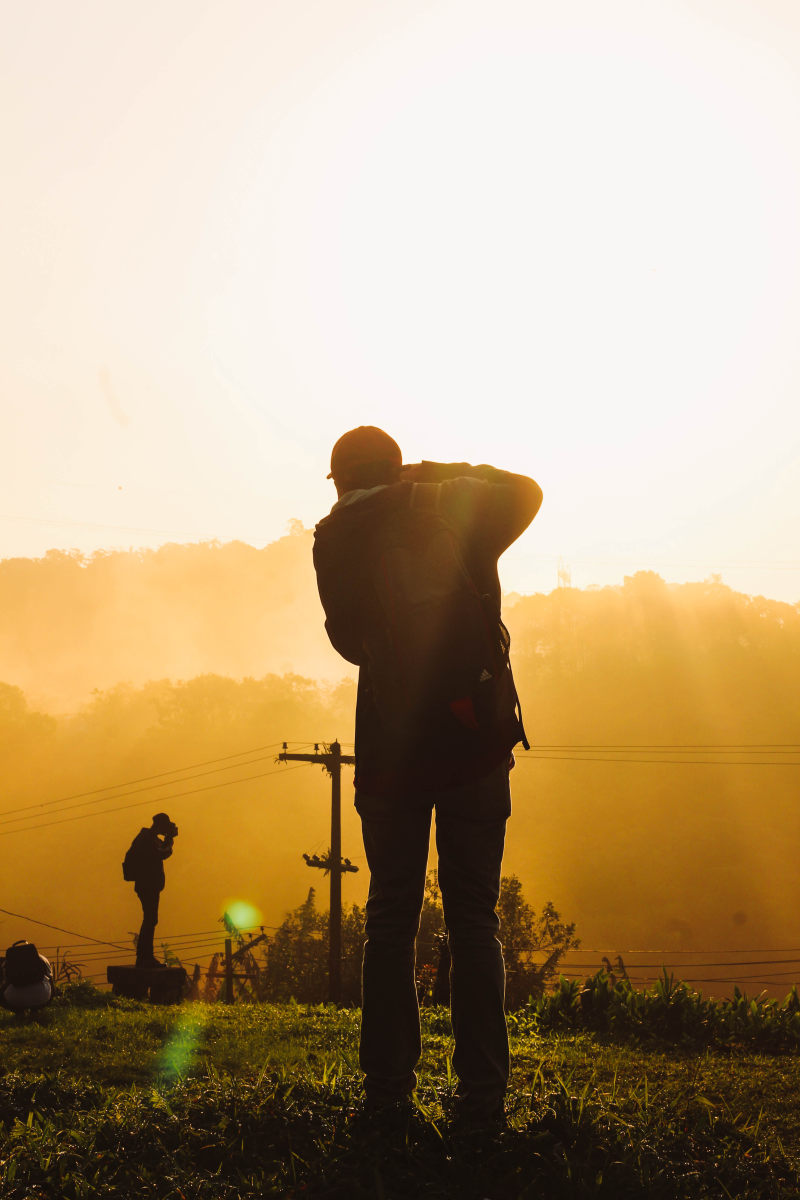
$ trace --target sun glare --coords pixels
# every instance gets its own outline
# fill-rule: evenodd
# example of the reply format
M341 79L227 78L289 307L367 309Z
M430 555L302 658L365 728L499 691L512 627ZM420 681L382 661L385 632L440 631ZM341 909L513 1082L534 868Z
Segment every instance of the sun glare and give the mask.
M499 25L487 42L469 20L453 26L431 14L413 81L402 70L419 27L382 53L320 84L323 102L297 116L298 143L278 187L276 221L264 222L263 208L245 205L239 280L228 300L240 312L264 314L271 271L286 282L279 306L269 305L282 355L327 425L379 419L405 444L446 456L455 436L471 457L529 466L530 445L546 443L552 455L568 440L573 467L595 469L598 449L618 460L639 454L648 474L686 438L685 417L693 416L693 436L704 437L724 406L736 407L776 334L768 300L785 247L774 220L775 208L796 183L794 163L782 179L775 149L782 132L768 125L764 105L781 84L756 62L743 90L736 47L718 49L716 73L685 51L683 23L628 32L598 19L592 41L553 21L515 47L512 28ZM264 345L241 331L228 351L241 363ZM253 393L265 360L251 362ZM487 403L503 412L497 423L487 419ZM253 188L251 200L265 195L266 185Z
M52 3L46 38L25 6L17 6L5 43L6 117L18 146L3 253L13 282L5 315L13 352L0 365L0 383L18 405L18 433L1 472L4 555L219 537L262 545L279 537L292 516L311 526L332 502L323 467L334 441L346 427L377 422L394 434L407 456L491 462L536 476L546 493L536 548L550 559L616 559L575 583L618 582L628 567L656 566L681 579L740 563L735 585L796 599L797 572L792 547L799 506L791 449L797 434L797 327L800 311L798 20L790 0L754 4L574 0L560 6L540 0L413 0L395 5L299 0L294 5L197 6L147 14L122 38L116 7L102 4L79 17ZM527 567L513 581L519 591L545 586Z
M250 929L258 926L263 918L261 910L247 900L235 899L225 903L224 910L234 925L239 929Z

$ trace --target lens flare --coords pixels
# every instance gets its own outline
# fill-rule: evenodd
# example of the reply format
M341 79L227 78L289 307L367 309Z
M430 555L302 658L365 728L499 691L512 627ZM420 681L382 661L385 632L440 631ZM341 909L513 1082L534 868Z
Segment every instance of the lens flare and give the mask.
M190 1065L207 1017L203 1006L198 1004L184 1011L177 1022L159 1057L159 1073L168 1076L182 1076Z
M225 911L232 922L239 929L244 929L259 926L263 918L262 911L248 901L240 899L235 899L226 903Z

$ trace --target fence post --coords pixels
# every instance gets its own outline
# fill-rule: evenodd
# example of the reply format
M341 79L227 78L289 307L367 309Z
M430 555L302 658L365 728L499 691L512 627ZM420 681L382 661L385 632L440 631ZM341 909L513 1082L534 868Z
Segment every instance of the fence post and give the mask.
M230 938L225 938L225 1002L229 1004L233 1003L233 974L232 951L232 943Z

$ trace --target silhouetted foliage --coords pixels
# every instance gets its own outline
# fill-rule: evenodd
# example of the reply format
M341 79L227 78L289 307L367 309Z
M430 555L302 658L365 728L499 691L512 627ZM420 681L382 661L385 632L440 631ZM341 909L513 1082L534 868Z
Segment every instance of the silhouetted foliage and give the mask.
M329 963L328 948L328 913L317 910L315 889L311 887L304 903L288 914L271 939L267 955L268 995L271 1000L295 1000L299 1002L319 1003L327 999L329 991L328 982ZM342 912L342 999L344 1003L357 1004L360 1000L360 973L363 944L364 910L353 904Z
M583 980L560 977L557 988L533 1001L519 1015L521 1023L529 1013L539 1029L587 1029L624 1038L636 1038L644 1041L663 1040L673 1045L677 1043L731 1046L754 1045L766 1052L796 1052L800 1044L800 997L796 985L780 1000L760 995L750 998L736 986L728 999L707 998L663 968L660 977L649 987L636 989L627 978L613 979L605 970Z
M521 881L514 875L502 876L498 909L501 941L506 968L506 1008L513 1009L541 994L556 976L559 963L566 952L579 946L574 923L566 924L549 900L539 913L525 901ZM450 967L446 944L446 932L437 872L432 870L428 875L419 932L416 943L418 989L421 1003L449 1003L449 985L445 971Z
M498 910L501 924L500 933L506 967L506 1008L515 1009L532 997L540 996L557 975L559 965L566 951L579 947L580 939L575 936L575 923L565 923L551 902L547 900L538 914L524 899L521 882L515 875L502 877Z
M437 991L437 977L444 954L449 967L449 957L446 950L446 934L437 871L433 870L427 873L424 900L416 942L416 972L418 993L421 1004L440 1003L449 1003L449 982L443 994L440 985Z
M507 967L507 1008L515 1008L541 993L554 976L564 951L579 946L574 924L565 924L549 901L539 914L525 902L520 882L515 876L503 877L498 911L502 920L501 935ZM317 910L315 888L310 889L305 902L288 914L270 941L267 953L266 999L318 1003L328 995L328 913ZM427 875L424 904L416 944L416 969L419 998L422 1004L449 1003L449 988L442 989L441 969L446 933L436 870ZM365 911L354 904L342 914L342 992L345 1003L359 1003Z
M113 941L135 924L135 896L118 883L120 857L140 822L170 802L183 833L171 865L160 921L169 932L210 928L235 888L276 924L303 887L302 853L327 838L329 782L315 769L276 771L271 748L283 740L352 739L355 694L352 680L329 686L289 673L253 675L260 670L283 671L287 648L325 640L305 534L297 533L262 551L244 545L168 547L156 552L100 555L87 561L68 554L0 562L0 773L8 907ZM800 608L734 592L717 580L676 586L642 571L618 587L558 590L507 604L517 682L533 747L512 773L513 806L505 863L531 895L553 896L578 921L584 941L613 951L639 945L686 951L706 945L738 949L791 944L795 922L792 905L800 815L796 800L796 770L748 764L750 744L796 745L800 718ZM730 755L690 753L683 767L655 752L607 754L607 746L733 746ZM343 852L355 859L361 847L344 774ZM193 764L160 791L106 786L155 777ZM69 912L44 908L33 858ZM435 971L439 958L423 914L419 962ZM347 895L363 903L366 871L347 879ZM52 697L69 712L48 711ZM82 888L68 886L79 869Z
M169 544L155 550L101 551L87 557L75 552L51 551L41 558L0 560L0 610L5 615L0 634L0 677L63 706L83 699L95 688L108 688L125 679L139 685L158 678L184 679L212 671L237 677L277 670L340 678L346 671L327 641L321 619L311 557L311 533L295 521L291 533L261 549L236 541L227 543Z

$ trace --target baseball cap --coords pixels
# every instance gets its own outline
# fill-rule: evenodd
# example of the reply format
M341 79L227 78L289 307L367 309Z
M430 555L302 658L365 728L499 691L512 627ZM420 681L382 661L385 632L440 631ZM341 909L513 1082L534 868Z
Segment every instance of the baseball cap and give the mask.
M360 426L343 434L334 445L331 456L331 470L327 478L341 478L354 468L368 464L385 463L399 467L402 465L402 453L397 443L383 430L374 426Z

